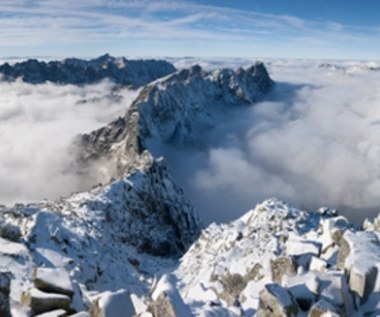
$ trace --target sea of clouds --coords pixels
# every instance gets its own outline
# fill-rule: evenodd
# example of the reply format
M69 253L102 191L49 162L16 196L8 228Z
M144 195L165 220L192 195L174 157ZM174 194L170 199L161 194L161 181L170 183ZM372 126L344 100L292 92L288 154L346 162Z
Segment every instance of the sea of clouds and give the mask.
M380 92L380 71L377 63L338 62L340 67L318 67L322 62L314 61L268 60L266 64L271 76L277 83L275 89L261 101L250 107L236 109L228 115L228 120L217 123L215 129L203 137L209 142L203 149L186 152L178 151L178 155L168 155L173 171L206 222L232 220L264 199L274 197L288 201L300 208L313 209L323 206L338 208L353 221L360 222L366 217L370 217L380 212ZM212 69L213 63L202 62L204 67ZM237 65L235 59L231 65Z
M197 209L205 223L235 219L264 199L275 197L285 200L301 208L310 209L326 206L339 209L353 221L360 222L366 217L372 216L380 211L380 85L380 72L376 63L339 62L340 67L319 67L320 61L268 60L264 61L276 85L273 91L252 106L232 108L213 128L203 134L198 146L180 148L168 146L161 151L176 179ZM115 86L108 82L82 87L50 84L32 85L17 81L13 83L0 82L0 202L8 204L54 198L91 187L93 181L79 176L72 167L75 154L71 146L74 138L79 134L88 132L103 126L124 113L138 92L123 90L115 91ZM179 68L198 62L207 70L225 65L234 67L251 64L248 60L213 61L205 60L182 59L174 61ZM115 98L108 98L112 92L123 97L118 103Z
M8 204L37 201L45 198L52 199L80 190L87 189L91 186L88 179L79 177L72 164L75 159L75 153L72 146L74 138L81 133L89 132L106 124L118 116L124 114L128 106L137 93L132 91L124 90L115 92L115 86L109 82L79 87L71 85L57 85L50 83L35 85L30 85L19 80L11 83L5 82L0 82L0 203Z

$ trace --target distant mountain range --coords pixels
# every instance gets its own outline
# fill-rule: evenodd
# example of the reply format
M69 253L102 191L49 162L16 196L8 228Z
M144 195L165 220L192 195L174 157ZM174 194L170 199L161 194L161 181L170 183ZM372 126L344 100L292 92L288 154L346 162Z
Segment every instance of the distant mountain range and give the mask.
M75 58L71 58L60 61L53 61L47 62L31 59L13 64L6 63L0 66L0 72L3 76L3 80L12 81L19 78L28 83L37 84L43 83L47 81L59 84L73 84L80 85L97 83L106 78L118 84L129 85L136 87L146 84L156 79L172 73L176 70L174 66L168 62L161 60L128 60L123 57L116 58L107 54L91 60L84 60Z

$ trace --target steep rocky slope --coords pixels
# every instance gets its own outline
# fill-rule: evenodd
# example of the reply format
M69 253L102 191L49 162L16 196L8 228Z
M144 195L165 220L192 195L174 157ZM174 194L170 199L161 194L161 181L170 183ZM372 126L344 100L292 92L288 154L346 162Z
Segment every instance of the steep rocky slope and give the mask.
M171 64L162 60L128 60L123 57L119 58L115 58L107 54L88 61L74 58L66 59L62 61L54 61L46 62L33 59L17 63L13 65L6 63L0 66L0 72L3 76L3 80L13 80L20 78L25 82L35 84L43 83L47 81L60 84L90 84L95 83L107 78L118 84L129 85L136 87L144 85L159 78L174 72L176 68Z
M4 298L0 298L0 316L26 316L31 313L35 315L56 309L63 309L66 313L89 309L93 295L105 291L114 291L125 289L139 297L147 296L153 275L158 274L169 265L173 265L173 259L184 253L191 243L197 239L201 226L196 213L183 196L181 189L176 186L161 160L154 160L148 153L144 153L137 165L121 178L105 186L98 186L89 192L75 194L68 198L63 198L58 201L1 208L0 245L0 276L7 280L0 292L4 289Z

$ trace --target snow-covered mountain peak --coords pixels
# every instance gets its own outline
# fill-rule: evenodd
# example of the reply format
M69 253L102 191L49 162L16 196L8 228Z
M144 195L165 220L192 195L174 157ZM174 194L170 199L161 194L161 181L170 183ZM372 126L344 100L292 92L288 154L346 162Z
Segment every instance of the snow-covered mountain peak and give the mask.
M162 60L128 60L123 57L116 58L107 54L91 60L85 60L74 58L69 58L62 61L51 61L47 62L31 59L11 65L7 63L0 65L0 74L3 75L2 80L12 81L20 78L25 82L35 84L50 82L61 84L72 84L81 85L97 83L105 79L115 82L116 84L129 85L137 87L147 84L163 76L173 73L176 69L172 64Z
M82 136L77 145L81 154L80 160L86 163L101 160L112 161L117 168L109 173L115 178L133 162L146 149L152 152L161 144L172 144L177 145L194 144L202 139L203 133L216 125L225 111L232 107L250 105L273 87L274 83L270 78L263 64L259 63L249 68L237 70L223 69L209 73L203 70L197 65L188 69L184 69L150 84L143 88L128 110L125 116L117 119L105 127Z

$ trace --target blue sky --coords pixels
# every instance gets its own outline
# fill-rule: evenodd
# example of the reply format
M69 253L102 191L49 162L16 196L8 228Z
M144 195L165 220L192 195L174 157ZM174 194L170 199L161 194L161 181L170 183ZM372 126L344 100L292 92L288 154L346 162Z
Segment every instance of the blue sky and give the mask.
M380 45L380 0L315 0L311 1L299 0L132 0L0 0L0 56L50 56L65 57L70 56L91 57L107 53L119 56L189 56L220 57L278 57L344 59L379 59Z

